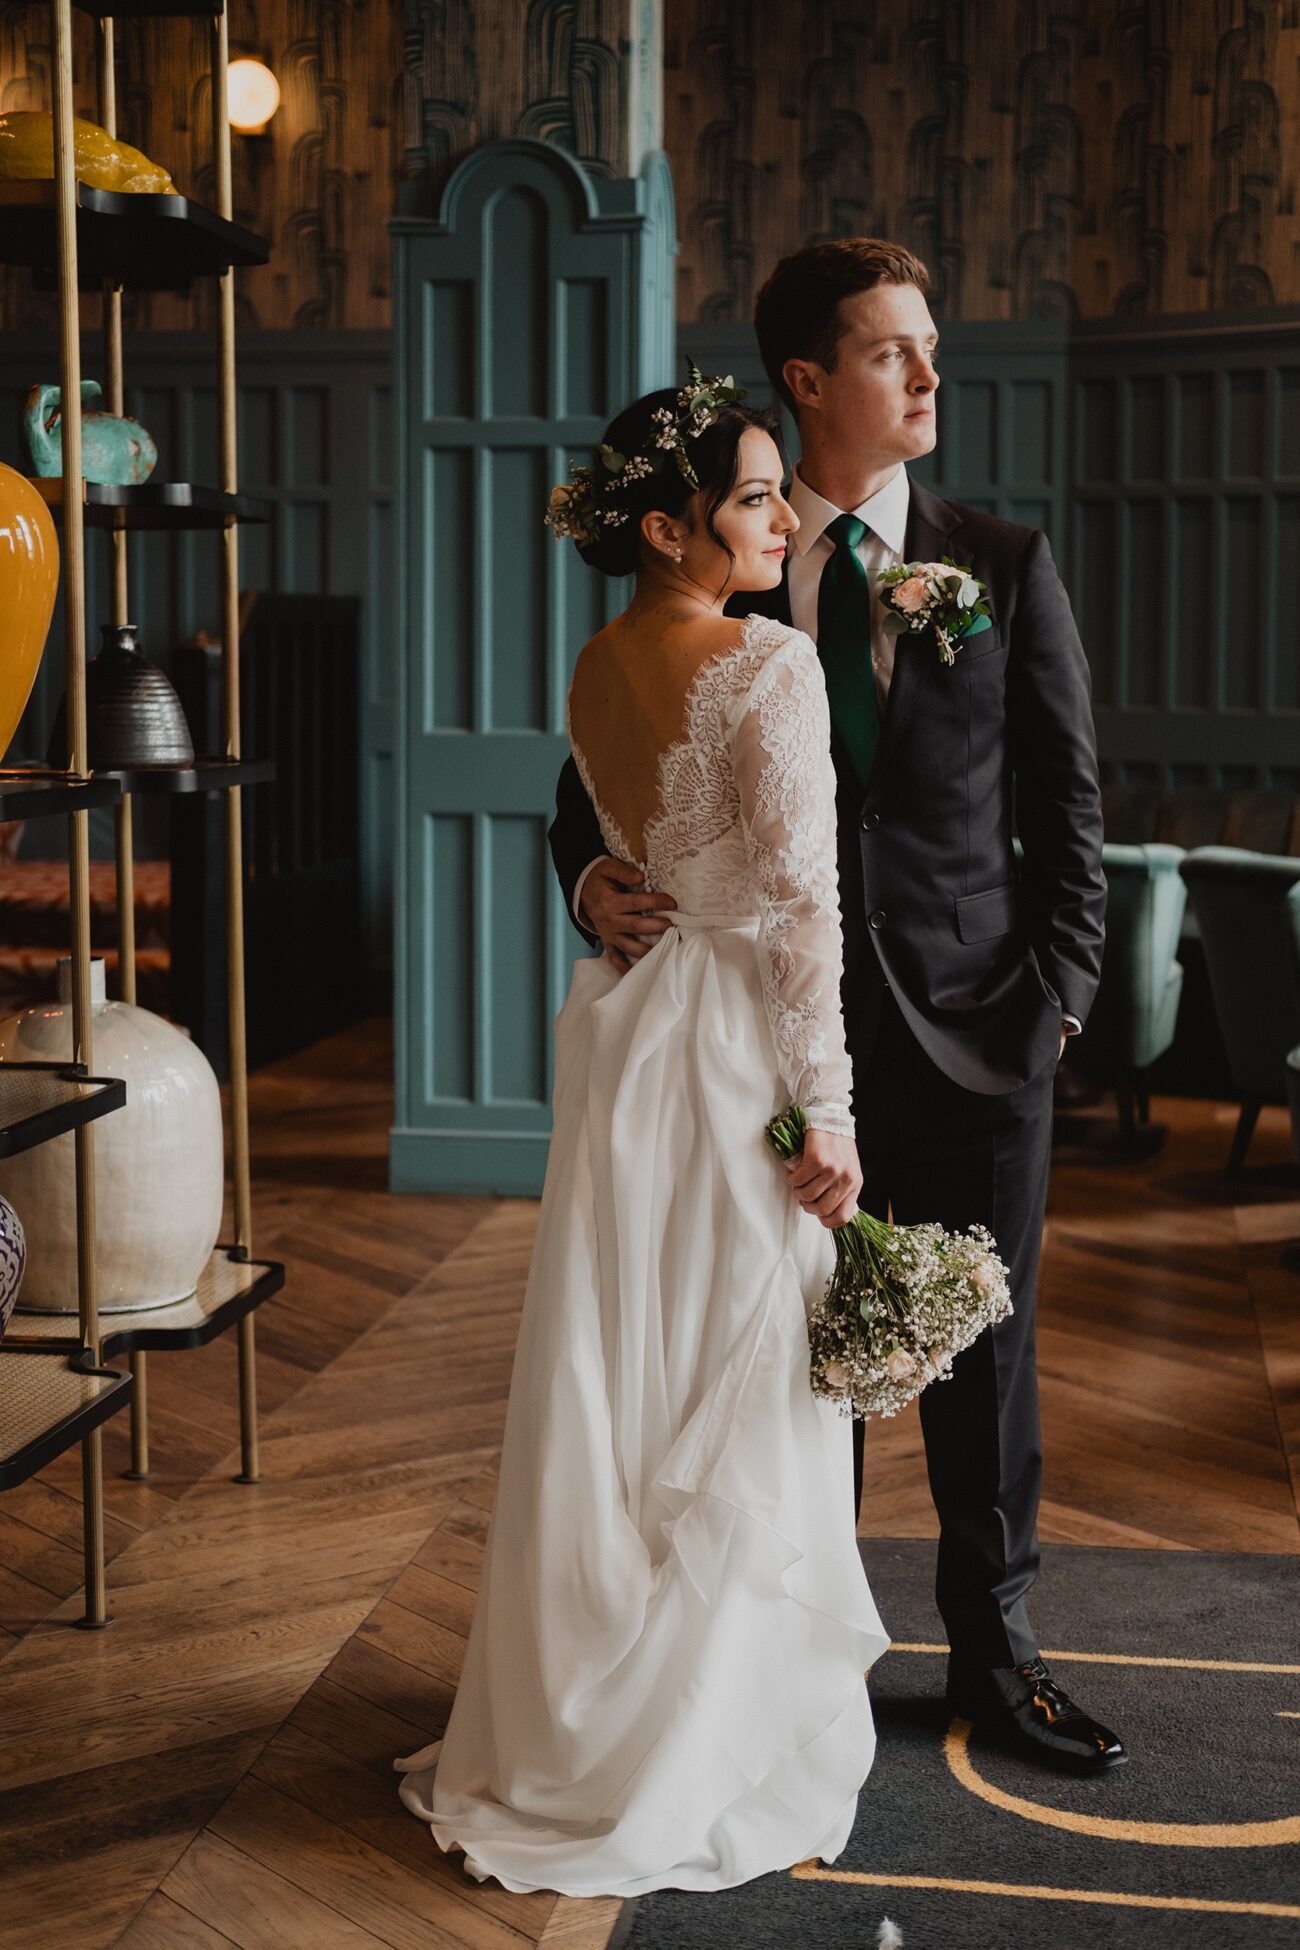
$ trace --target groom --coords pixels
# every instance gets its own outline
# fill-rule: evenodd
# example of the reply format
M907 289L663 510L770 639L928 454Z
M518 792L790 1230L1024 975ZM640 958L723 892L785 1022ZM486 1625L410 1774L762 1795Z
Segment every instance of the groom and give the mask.
M936 330L926 302L927 270L908 250L878 239L854 238L810 246L781 261L759 294L754 321L766 372L797 422L802 453L787 494L800 519L777 590L737 596L729 608L775 614L814 637L831 676L832 748L838 780L839 870L845 957L843 1002L866 1208L903 1224L986 1225L1010 1269L1014 1311L957 1358L951 1377L919 1398L929 1477L940 1521L936 1597L950 1640L948 1696L956 1709L1059 1768L1100 1772L1128 1758L1119 1739L1072 1702L1040 1661L1024 1598L1040 1567L1035 1528L1041 1473L1034 1325L1036 1276L1050 1160L1053 1076L1066 1036L1080 1029L1096 988L1103 940L1102 830L1087 665L1045 534L945 500L909 478L906 462L935 448ZM605 857L598 823L570 759L561 774L551 850L573 914L621 969L648 951L665 927L662 897L636 889L637 869ZM993 623L944 664L933 631L887 635L874 577L892 564L947 555L983 582ZM855 1490L861 1500L863 1427L854 1424ZM1024 857L1012 853L1013 815Z

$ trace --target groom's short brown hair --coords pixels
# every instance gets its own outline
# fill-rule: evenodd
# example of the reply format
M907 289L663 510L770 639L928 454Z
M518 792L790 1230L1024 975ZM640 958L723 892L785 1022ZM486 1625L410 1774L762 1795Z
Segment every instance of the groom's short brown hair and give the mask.
M754 324L764 367L777 394L792 414L796 407L782 375L785 363L793 357L814 360L829 372L834 369L838 343L844 328L838 312L839 300L884 282L914 285L924 293L931 284L926 266L903 246L875 237L851 237L809 245L779 261L756 298Z

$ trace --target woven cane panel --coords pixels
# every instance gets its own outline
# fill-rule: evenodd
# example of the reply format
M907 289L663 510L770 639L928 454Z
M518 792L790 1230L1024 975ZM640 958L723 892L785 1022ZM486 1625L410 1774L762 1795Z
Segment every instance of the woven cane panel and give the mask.
M84 1376L73 1371L63 1356L0 1352L0 1460L5 1460L32 1443L75 1412L87 1406L118 1385L118 1377Z
M138 1310L100 1311L101 1336L108 1337L116 1328L182 1330L200 1327L222 1306L240 1294L248 1291L265 1272L265 1263L233 1261L220 1250L213 1254L201 1275L194 1296L162 1307ZM11 1332L27 1337L58 1341L76 1333L75 1313L58 1314L23 1311L20 1303L14 1314ZM69 1295L69 1308L75 1308L76 1295Z
M98 1095L102 1085L74 1080L66 1081L48 1073L18 1070L0 1064L0 1126L8 1126L45 1111Z

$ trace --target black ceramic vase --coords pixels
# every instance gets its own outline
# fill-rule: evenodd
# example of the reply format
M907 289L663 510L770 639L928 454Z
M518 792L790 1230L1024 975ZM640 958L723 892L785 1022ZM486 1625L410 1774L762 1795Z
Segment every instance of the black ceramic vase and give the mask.
M168 677L137 648L137 625L102 625L102 648L86 670L88 763L91 770L102 771L150 765L185 766L194 763L194 748L180 700ZM55 770L66 767L68 755L66 701L61 703L50 741L47 761Z

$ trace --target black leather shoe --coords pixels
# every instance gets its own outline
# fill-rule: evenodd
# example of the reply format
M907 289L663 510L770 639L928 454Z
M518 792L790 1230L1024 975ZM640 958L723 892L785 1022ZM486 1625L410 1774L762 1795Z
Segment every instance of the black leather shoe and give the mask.
M1078 1773L1100 1773L1127 1762L1129 1756L1118 1736L1086 1714L1053 1679L1040 1657L1015 1667L984 1668L950 1658L946 1698L955 1711L970 1720L977 1729L1010 1738L1017 1747L1052 1767Z

